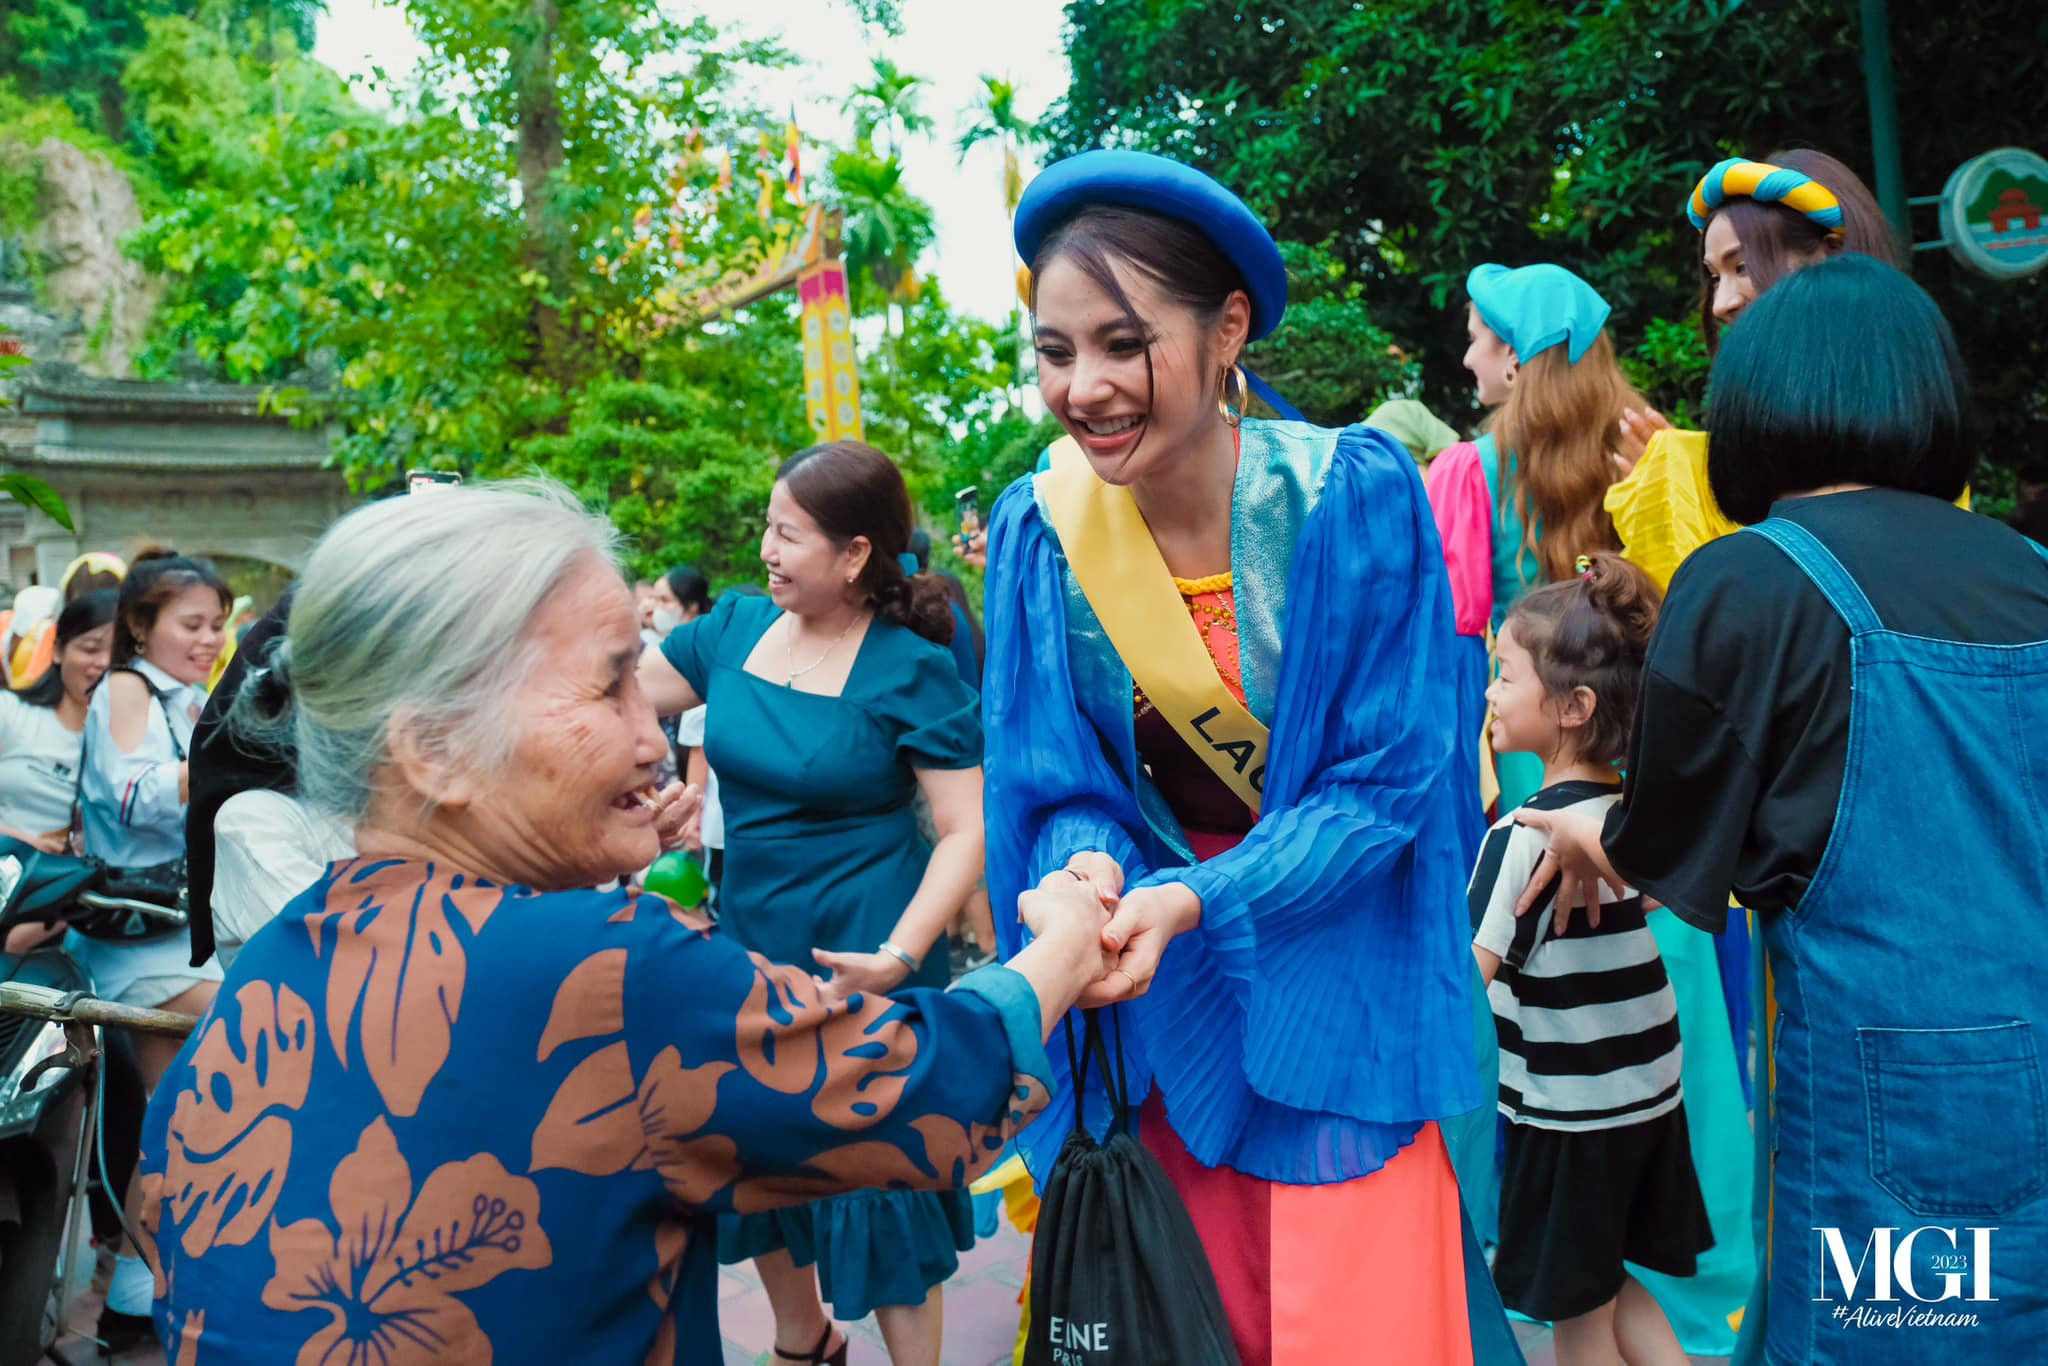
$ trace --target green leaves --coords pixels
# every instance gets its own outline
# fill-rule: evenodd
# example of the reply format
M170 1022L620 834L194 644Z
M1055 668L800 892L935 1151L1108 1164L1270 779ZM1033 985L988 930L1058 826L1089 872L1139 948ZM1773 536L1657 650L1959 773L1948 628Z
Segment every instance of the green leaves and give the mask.
M0 473L0 492L17 503L43 513L68 531L75 530L70 514L61 497L45 482L35 477L15 472Z
M1699 406L1702 376L1673 340L1697 292L1697 239L1677 209L1701 169L1726 153L1761 157L1783 145L1820 146L1871 176L1855 8L1809 0L1743 4L1721 0L1268 0L1238 8L1180 0L1093 0L1067 9L1072 87L1045 124L1055 154L1123 144L1179 157L1208 170L1249 200L1281 240L1317 244L1352 271L1371 323L1340 323L1326 299L1316 326L1383 328L1419 368L1422 397L1457 426L1478 418L1463 367L1463 278L1475 264L1556 261L1584 274L1612 304L1616 346L1637 346L1656 401ZM2048 89L2048 9L2034 0L1890 0L1907 178L1914 193L1932 193L1959 162L1992 146L2039 144L2038 101L1957 98L1976 72L1997 71L2001 90ZM1981 286L1929 253L1911 264L1957 326L1995 436L1989 448L2048 477L2048 448L2037 439L2048 414L2048 336L2038 326L2045 283ZM1288 373L1342 411L1362 398L1339 349L1297 347L1287 362L1251 360Z

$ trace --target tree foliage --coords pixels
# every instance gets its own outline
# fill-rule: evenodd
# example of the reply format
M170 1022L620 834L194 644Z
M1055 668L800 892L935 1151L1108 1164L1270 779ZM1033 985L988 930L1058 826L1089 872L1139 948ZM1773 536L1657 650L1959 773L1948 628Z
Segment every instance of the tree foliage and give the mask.
M1191 0L1076 0L1068 8L1072 90L1047 125L1057 151L1121 144L1165 152L1210 170L1246 197L1282 238L1319 244L1354 274L1375 322L1420 363L1424 398L1455 422L1475 416L1462 367L1462 277L1479 262L1557 261L1583 273L1614 303L1617 340L1635 359L1666 400L1696 395L1693 363L1652 320L1682 325L1697 300L1697 239L1677 209L1698 174L1725 154L1760 156L1781 145L1818 145L1868 173L1870 140L1853 7L1810 0L1766 4L1724 0L1371 0L1267 0L1222 7ZM1896 0L1889 5L1909 193L1931 194L1961 160L2000 144L2040 145L2039 102L2013 93L2048 88L2048 9L2031 0L1991 0L1971 6ZM1998 458L2048 472L2038 435L2048 417L2042 280L2006 284L1971 277L1940 254L1920 254L1913 263L1962 336ZM1915 221L1921 236L1935 236L1930 214Z

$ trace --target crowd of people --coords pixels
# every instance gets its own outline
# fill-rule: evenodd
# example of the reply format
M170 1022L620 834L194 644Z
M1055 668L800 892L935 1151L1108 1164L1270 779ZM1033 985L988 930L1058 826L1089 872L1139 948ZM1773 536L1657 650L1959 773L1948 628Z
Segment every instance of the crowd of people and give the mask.
M1551 1324L1566 1366L1679 1366L1690 1352L1769 1362L1989 1360L2048 1331L2038 984L2008 967L2014 913L2048 895L2037 735L2048 701L2048 551L1968 508L1970 397L1947 320L1903 273L1871 194L1844 164L1810 150L1713 166L1683 206L1699 244L1713 435L1674 429L1626 380L1600 293L1558 264L1475 264L1455 315L1483 417L1468 439L1405 399L1341 431L1255 415L1247 355L1283 322L1288 286L1274 239L1236 195L1186 165L1120 150L1061 161L1030 184L1015 215L1044 401L1065 432L958 550L986 572L986 633L960 580L938 573L896 463L858 441L811 446L781 463L762 520L763 585L713 586L689 566L629 584L612 527L545 482L434 489L361 507L326 532L292 591L230 651L231 592L207 563L165 552L83 561L52 596L16 604L0 706L0 836L125 867L188 858L193 928L140 941L64 937L102 996L201 1016L185 1046L136 1045L147 1106L103 1333L155 1332L196 1361L717 1361L716 1266L750 1261L773 1305L777 1362L846 1364L845 1322L873 1315L898 1366L940 1361L946 1282L976 1235L968 1184L1001 1162L1043 1185L1075 1126L1102 1130L1112 1103L1050 1040L1077 1007L1115 1017L1117 1086L1201 1245L1241 1363L1518 1361L1508 1315ZM1983 1285L1978 1326L1849 1332L1828 1311L1856 1282L1830 1248L1932 1225L1950 1238L1897 1261L1902 1283ZM647 869L676 849L700 859L713 892L692 907L641 891ZM1996 1227L1998 1260L1956 1261L1963 1225ZM1965 890L1940 851L1972 849Z

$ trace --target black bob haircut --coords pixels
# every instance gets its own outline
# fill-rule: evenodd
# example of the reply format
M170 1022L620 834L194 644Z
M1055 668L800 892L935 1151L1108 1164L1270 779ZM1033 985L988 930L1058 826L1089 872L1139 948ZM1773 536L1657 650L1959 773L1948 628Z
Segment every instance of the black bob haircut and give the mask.
M1710 374L1708 472L1713 495L1729 518L1747 525L1766 519L1773 501L1792 493L1846 483L1904 490L1953 502L1963 493L1973 467L1970 390L1952 331L1930 296L1898 270L1868 257L1846 254L1791 274L1748 306L1725 336Z

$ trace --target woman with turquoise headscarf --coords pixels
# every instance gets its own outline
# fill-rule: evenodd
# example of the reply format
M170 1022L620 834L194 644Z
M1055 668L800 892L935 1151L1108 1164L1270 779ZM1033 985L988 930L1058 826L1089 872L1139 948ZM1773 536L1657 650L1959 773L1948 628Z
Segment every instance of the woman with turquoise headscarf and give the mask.
M1644 402L1622 375L1604 329L1609 306L1589 284L1562 267L1481 265L1469 277L1467 366L1474 372L1481 401L1500 404L1487 433L1474 443L1448 449L1430 466L1429 489L1449 567L1461 638L1461 726L1467 734L1485 733L1486 641L1526 588L1569 575L1578 556L1616 545L1603 496L1624 472L1612 453L1620 416ZM1715 1238L1692 1277L1677 1278L1632 1265L1629 1272L1655 1295L1689 1353L1725 1355L1735 1339L1727 1317L1741 1307L1755 1268L1750 1240L1749 1123L1739 1058L1748 1041L1735 1037L1713 937L1658 909L1648 917L1679 1005L1688 1136ZM1490 1228L1498 1199L1491 1123L1468 1117L1446 1127L1476 1226ZM1540 785L1541 762L1532 754L1497 755L1499 811L1515 809Z
M1167 159L1122 151L1085 153L1048 169L1024 194L1014 229L1027 263L1042 394L1066 431L1045 470L1006 491L991 519L985 711L990 889L998 904L1062 867L1089 881L1115 913L1105 933L1119 965L1086 1000L1121 1037L1127 1092L1139 1107L1140 1135L1186 1205L1214 1272L1241 1360L1264 1363L1516 1361L1518 1354L1461 1208L1438 1122L1476 1104L1459 796L1477 780L1453 720L1450 595L1420 479L1408 451L1382 432L1250 418L1243 348L1280 324L1286 277L1273 239L1242 202L1208 177ZM1078 1098L1063 1081L1053 1111L1020 1142L1041 1180L1080 1111L1092 1129L1108 1117L1099 1085Z

